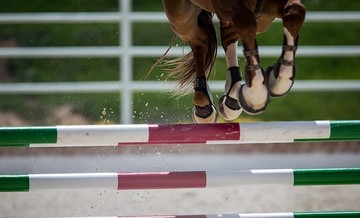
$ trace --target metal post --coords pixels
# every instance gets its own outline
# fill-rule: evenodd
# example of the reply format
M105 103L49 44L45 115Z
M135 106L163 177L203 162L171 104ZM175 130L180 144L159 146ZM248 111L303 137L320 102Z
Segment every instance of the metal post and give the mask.
M131 29L131 22L129 18L129 13L131 10L131 0L119 0L119 6L121 6L122 15L121 26L121 31L120 40L122 49L121 60L120 76L122 85L120 93L121 99L120 104L121 111L120 118L120 122L125 124L132 123L132 92L130 87L132 80L132 58L130 52L130 48L132 43L131 36L132 32Z

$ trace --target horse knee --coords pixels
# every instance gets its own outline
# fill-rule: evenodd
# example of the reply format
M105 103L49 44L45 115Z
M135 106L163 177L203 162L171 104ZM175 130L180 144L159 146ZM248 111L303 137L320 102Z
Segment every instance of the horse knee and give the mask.
M297 35L300 28L303 22L304 22L306 11L305 7L302 5L300 1L290 1L284 8L284 13L283 17L284 25L290 32L294 33L294 36Z
M243 42L244 49L247 50L251 50L255 48L255 41L257 29L257 25L256 20L252 13L245 13L246 10L242 11L239 11L241 12L235 14L233 18L233 23L236 28L239 35Z
M226 24L222 22L221 23L220 29L221 33L221 41L224 51L226 51L228 46L238 41L240 37L237 30L236 29L232 24Z
M303 4L299 1L291 1L287 3L284 8L284 15L287 16L296 16L303 19L305 18L306 10Z

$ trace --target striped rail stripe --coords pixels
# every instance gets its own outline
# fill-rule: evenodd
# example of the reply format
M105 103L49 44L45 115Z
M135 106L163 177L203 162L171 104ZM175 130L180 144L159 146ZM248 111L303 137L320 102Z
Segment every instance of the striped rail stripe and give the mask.
M326 168L324 169L284 169L250 170L228 171L208 171L168 172L152 172L130 173L80 173L58 174L39 174L17 175L0 175L0 192L44 190L61 189L98 189L121 190L160 189L204 188L219 187L225 187L250 184L278 184L298 186L315 185L337 185L360 184L360 168Z
M143 145L178 144L233 144L256 143L284 143L310 141L327 141L360 140L360 120L350 120L348 121L308 121L274 122L238 123L204 124L153 124L111 125L87 125L36 127L0 127L0 146L7 147L27 146L34 147L66 147L91 146Z

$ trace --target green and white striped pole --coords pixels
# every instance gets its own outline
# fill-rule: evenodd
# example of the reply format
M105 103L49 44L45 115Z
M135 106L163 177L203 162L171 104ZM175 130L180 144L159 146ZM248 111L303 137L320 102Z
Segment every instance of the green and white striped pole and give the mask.
M277 184L295 186L322 185L341 185L360 184L360 168L327 168L323 169L278 169L226 171L188 171L182 172L178 171L170 172L152 172L130 173L80 173L58 174L39 174L17 175L0 175L0 192L13 192L62 189L95 189L118 190L168 189L197 188L228 187L243 185L266 184Z
M29 146L30 147L68 147L91 146L145 145L178 144L235 144L258 143L285 143L311 141L337 141L360 140L360 120L349 120L347 121L308 121L274 122L234 123L204 124L143 124L121 125L85 125L81 126L77 125L45 127L0 127L0 146L7 147Z

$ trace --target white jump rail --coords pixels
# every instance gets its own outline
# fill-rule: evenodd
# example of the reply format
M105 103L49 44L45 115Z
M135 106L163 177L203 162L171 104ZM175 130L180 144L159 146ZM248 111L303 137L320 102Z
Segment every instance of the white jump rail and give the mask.
M0 14L0 23L6 24L23 23L95 23L116 23L121 22L125 15L121 12L105 12L107 13L99 12L74 12L76 13L66 12L62 13L56 12L50 12L46 13L4 13ZM360 21L360 13L352 11L339 11L329 12L313 11L309 11L306 15L306 22L356 22ZM163 22L167 22L167 18L163 12L131 12L129 15L129 20L133 22ZM277 19L276 22L280 22Z
M116 92L122 88L124 84L123 82L107 81L109 82L61 82L53 83L51 82L47 83L43 82L41 85L32 83L8 83L0 85L0 93L7 94L36 94L59 93L93 93ZM360 91L360 80L323 80L319 81L301 80L297 80L293 86L292 91L299 91L303 92L308 91ZM170 92L176 89L176 85L170 82L166 83L158 81L133 81L129 88L132 92L141 91ZM209 85L213 91L223 91L224 85L223 81L210 81Z

